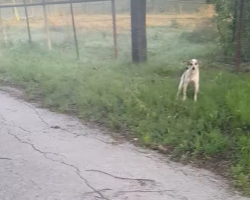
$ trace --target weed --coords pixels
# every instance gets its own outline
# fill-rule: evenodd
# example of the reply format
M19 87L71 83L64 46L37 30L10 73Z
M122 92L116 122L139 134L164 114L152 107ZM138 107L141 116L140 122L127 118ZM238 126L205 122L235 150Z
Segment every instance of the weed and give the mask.
M196 43L204 43L217 41L215 40L218 39L218 35L217 31L212 22L212 20L208 19L204 20L199 20L199 23L196 23L195 28L192 30L186 31L182 33L182 38L186 39L191 42Z
M169 27L175 28L179 28L180 26L177 20L173 19L172 21L171 19L171 26Z

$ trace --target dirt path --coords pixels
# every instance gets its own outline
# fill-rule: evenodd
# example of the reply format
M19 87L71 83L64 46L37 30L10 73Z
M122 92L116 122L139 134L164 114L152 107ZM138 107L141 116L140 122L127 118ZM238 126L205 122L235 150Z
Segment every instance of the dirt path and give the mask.
M113 145L113 139L97 130L89 128L73 118L36 108L32 105L12 97L6 92L0 91L0 132L1 136L0 143L0 200L93 200L97 199L116 200L248 200L227 191L227 185L218 177L207 171L180 165L169 161L156 153L140 149L127 143Z

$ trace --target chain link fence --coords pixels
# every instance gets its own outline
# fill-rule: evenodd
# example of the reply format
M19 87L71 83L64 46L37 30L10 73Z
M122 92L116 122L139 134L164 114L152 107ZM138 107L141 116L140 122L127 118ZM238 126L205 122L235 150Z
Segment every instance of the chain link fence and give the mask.
M57 0L5 0L0 4L1 10L1 40L8 44L13 44L29 40L27 26L29 26L32 43L47 47L51 50L56 50L75 57L75 47L81 60L86 61L101 59L113 59L117 57L126 60L131 58L131 19L130 0L116 0L112 1L104 0L95 1L73 0L69 1ZM147 38L147 44L148 55L152 57L156 56L171 56L171 52L186 51L188 56L193 52L187 53L192 49L199 48L206 43L207 48L212 52L216 45L220 43L219 38L223 38L219 25L214 19L216 18L215 7L204 0L196 0L192 1L188 0L179 1L163 0L147 0L146 16ZM236 47L234 47L230 55L221 53L217 54L218 60L224 61L230 57L229 61L234 63ZM25 10L25 2L27 7L28 24ZM236 45L237 41L232 41L232 45ZM182 55L180 59L184 59L183 52Z

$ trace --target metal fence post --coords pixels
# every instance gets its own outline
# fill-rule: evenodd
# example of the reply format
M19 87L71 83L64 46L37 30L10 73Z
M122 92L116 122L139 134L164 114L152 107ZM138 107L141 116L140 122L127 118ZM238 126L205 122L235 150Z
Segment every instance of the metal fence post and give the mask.
M27 28L29 40L30 45L32 41L31 36L30 28L29 23L29 18L27 9L26 0L23 0L25 12L26 20L27 24Z
M1 32L3 40L3 42L7 42L5 40L4 25L2 17L2 11L0 7L0 24Z
M72 0L70 0L70 9L71 13L72 23L74 35L75 46L76 48L77 58L78 60L80 56L79 55L79 50L77 37L76 30L75 26L74 13L73 7Z
M113 27L113 31L114 47L114 56L116 60L118 58L118 54L117 39L117 30L116 17L116 13L115 0L111 0L112 2L112 15Z
M236 69L239 70L240 70L241 64L242 48L242 40L243 24L243 20L244 8L245 0L241 0L240 3L240 10L238 22L237 35L237 41L236 58Z
M234 7L234 12L233 25L233 29L232 42L235 42L236 38L236 34L237 30L236 31L237 27L237 23L238 9L238 0L233 0L236 1L234 3L235 9Z
M43 7L44 19L46 31L47 40L47 44L50 51L52 49L51 40L50 33L48 25L47 12L45 1L46 0L43 0Z

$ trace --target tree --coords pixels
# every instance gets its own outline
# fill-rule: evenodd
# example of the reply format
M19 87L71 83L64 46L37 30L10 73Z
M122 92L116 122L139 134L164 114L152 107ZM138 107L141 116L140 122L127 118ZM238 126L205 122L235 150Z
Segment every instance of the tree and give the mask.
M229 58L231 58L235 55L236 43L236 38L239 19L239 4L240 0L205 0L208 2L206 3L210 3L214 4L217 15L216 14L215 19L220 38L220 43L222 48L224 52L225 58L231 57ZM244 27L242 31L242 60L245 61L250 61L250 42L249 44L250 38L250 1L246 0L245 2L243 20L243 25Z

